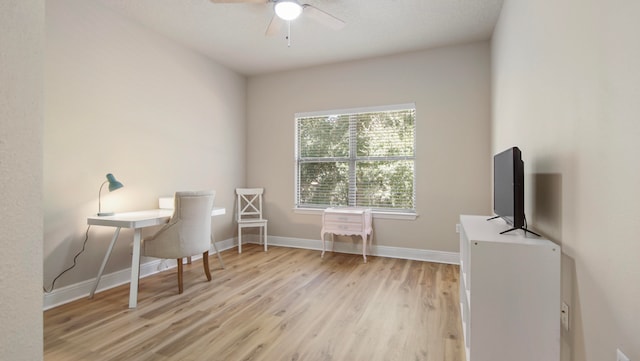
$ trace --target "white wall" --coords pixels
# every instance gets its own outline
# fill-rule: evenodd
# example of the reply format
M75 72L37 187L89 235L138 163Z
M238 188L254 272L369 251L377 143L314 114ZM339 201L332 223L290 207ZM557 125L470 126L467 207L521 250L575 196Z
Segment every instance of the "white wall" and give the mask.
M450 252L458 252L458 242L455 227L460 213L475 214L488 214L490 210L490 49L487 41L380 58L317 67L249 78L248 91L247 185L265 187L266 212L269 219L269 234L284 237L319 240L321 215L294 214L294 113L415 102L417 109L417 210L420 216L414 221L379 219L374 220L375 235L374 244L387 246Z
M640 41L639 2L622 0L562 1L526 1L506 0L492 41L493 111L493 151L512 145L520 146L525 158L527 177L527 212L533 226L564 246L562 299L570 304L571 330L563 335L563 360L581 360L598 361L615 360L616 348L620 347L632 360L640 360L640 271L638 235L640 231L640 168L637 163L640 151Z
M0 178L2 182L0 189L0 243L3 259L0 263L0 360L29 361L42 360L43 337L41 284L42 276L42 134L43 100L44 1L5 0L0 3Z
M232 214L235 187L244 183L246 79L239 75L113 12L94 1L58 0L46 3L46 64L44 146L44 282L49 289L54 276L73 263L73 256L82 248L86 227L86 216L97 213L98 189L110 171L125 187L113 193L103 192L103 210L126 211L157 208L157 198L181 190L213 189L217 191L216 204L227 208L227 215L214 218L216 240L223 240L233 236ZM114 229L92 226L85 252L79 257L77 266L56 282L56 288L90 279L95 276ZM130 250L131 230L124 230L105 272L109 273L130 267ZM143 234L149 234L156 229L148 229Z

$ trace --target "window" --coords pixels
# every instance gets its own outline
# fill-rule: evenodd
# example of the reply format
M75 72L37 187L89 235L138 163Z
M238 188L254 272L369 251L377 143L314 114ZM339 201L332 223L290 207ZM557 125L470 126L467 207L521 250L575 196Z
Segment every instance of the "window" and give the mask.
M415 213L415 104L410 104L359 109L296 114L296 208L325 208L331 206L355 206L366 207L378 210Z

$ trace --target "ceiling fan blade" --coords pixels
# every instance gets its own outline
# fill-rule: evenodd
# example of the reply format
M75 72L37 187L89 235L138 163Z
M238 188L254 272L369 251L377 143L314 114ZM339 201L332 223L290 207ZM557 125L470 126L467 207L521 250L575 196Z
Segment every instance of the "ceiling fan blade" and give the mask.
M285 21L280 18L274 14L266 30L265 35L268 36L275 36L279 34L280 34L282 28L285 22Z
M308 4L304 4L303 7L304 9L303 14L326 26L334 30L339 30L343 28L346 24L344 21L312 5Z
M263 3L265 4L269 2L269 0L210 0L211 2L216 3Z

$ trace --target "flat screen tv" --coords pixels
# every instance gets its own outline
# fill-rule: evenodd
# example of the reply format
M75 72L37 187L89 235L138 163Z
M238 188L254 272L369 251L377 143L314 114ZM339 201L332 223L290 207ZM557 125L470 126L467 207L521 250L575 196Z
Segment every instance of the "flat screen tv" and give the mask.
M493 210L496 217L491 218L503 218L512 228L500 233L504 233L519 229L535 234L537 234L527 230L526 226L524 194L524 163L522 160L521 150L517 147L512 147L494 155L494 186L493 193L494 195Z

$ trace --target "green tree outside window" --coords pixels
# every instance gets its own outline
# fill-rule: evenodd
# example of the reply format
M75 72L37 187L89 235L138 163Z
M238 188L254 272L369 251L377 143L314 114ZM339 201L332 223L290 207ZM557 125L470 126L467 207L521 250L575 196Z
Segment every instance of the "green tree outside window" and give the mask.
M411 212L415 212L415 104L401 105L351 111L337 111L333 114L296 114L296 206L300 208L323 208L331 206L357 206L381 210Z

